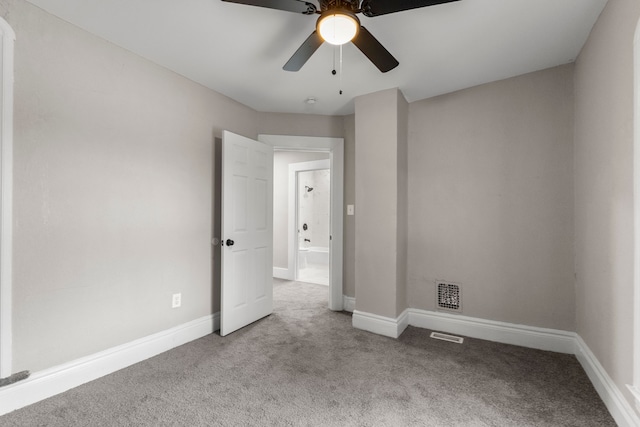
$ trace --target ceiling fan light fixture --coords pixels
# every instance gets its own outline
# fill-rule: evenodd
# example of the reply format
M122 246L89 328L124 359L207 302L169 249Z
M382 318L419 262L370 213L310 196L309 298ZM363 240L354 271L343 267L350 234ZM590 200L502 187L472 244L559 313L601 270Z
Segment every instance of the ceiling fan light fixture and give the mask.
M333 45L342 45L351 41L357 35L360 25L358 18L353 14L343 11L330 11L325 13L318 19L317 26L317 30L324 41Z

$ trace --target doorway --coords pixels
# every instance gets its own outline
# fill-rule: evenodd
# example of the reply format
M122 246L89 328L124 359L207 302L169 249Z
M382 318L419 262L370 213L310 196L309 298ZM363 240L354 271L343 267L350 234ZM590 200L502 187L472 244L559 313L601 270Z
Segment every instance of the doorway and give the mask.
M344 138L287 136L281 135L259 135L258 140L273 146L276 152L281 151L316 152L328 153L331 171L330 180L331 195L330 210L329 277L329 294L328 309L340 312L343 308L343 193L344 159ZM281 239L290 234L278 229L274 224L274 241ZM274 205L274 218L281 212L282 206ZM287 261L286 268L281 268L279 273L291 272L291 267ZM295 233L288 237L289 242L295 238ZM288 252L293 252L292 245L288 245ZM274 276L278 277L276 270L274 267ZM282 278L294 279L289 276ZM276 255L274 250L274 260Z
M634 343L633 348L634 384L628 386L636 398L636 407L640 412L640 20L637 25L634 40L634 150L634 227L635 229L634 244Z

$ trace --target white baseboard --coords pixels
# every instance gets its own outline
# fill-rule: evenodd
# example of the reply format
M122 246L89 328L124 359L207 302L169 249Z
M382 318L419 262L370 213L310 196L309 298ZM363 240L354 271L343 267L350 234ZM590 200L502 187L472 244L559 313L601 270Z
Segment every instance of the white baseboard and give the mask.
M28 379L0 388L0 415L4 414L55 395L147 359L181 345L212 333L219 328L220 321L219 312L134 341L85 357L58 366L34 373Z
M622 427L640 427L640 419L620 390L579 335L573 332L520 325L444 313L415 309L407 309L402 315L395 319L355 310L353 316L353 326L357 328L394 338L398 338L407 325L491 341L520 346L575 355L579 361L617 424Z
M601 398L619 427L635 427L640 426L640 419L606 371L592 352L580 336L576 336L575 354L576 356L595 388Z
M635 400L635 405L638 412L640 412L640 387L634 386L628 384L627 387L634 397L636 401Z
M213 325L213 331L217 331L220 330L220 312L217 312L212 315Z
M397 319L397 328L398 334L397 336L399 337L409 325L409 309L405 309Z
M408 308L397 318L389 318L357 310L353 311L353 326L357 328L387 336L397 338L408 325L427 329L520 346L564 353L574 354L576 333L571 332L520 325L444 313Z
M273 267L273 277L276 278L286 280L294 280L294 278L293 271L287 268Z
M409 325L417 327L491 341L562 353L573 354L575 350L575 342L576 334L572 332L521 325L445 313L414 309L409 309Z
M355 309L355 298L346 296L347 295L343 295L343 310L346 311L351 312L353 313Z
M390 318L356 310L353 310L352 323L353 327L397 339L408 325L408 313L406 309L398 318Z
M408 325L498 342L564 353L575 354L612 416L620 427L640 426L640 419L608 374L580 336L572 332L540 328L415 309L408 309L395 319L354 310L352 320L354 327L393 338L398 338ZM209 334L220 328L220 313L215 313L170 329L52 368L34 373L27 379L0 389L0 415L4 414L63 392ZM343 296L345 310L355 307L355 298Z

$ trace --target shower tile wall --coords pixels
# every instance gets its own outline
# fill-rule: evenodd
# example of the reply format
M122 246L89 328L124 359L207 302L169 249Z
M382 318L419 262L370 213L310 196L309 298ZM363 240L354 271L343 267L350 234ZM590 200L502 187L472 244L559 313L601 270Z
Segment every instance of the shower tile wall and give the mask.
M316 247L329 248L329 242L330 198L330 170L326 170L305 171L298 173L299 211L299 221L298 228L300 231L300 243L302 247ZM302 230L305 222L309 228L306 231ZM307 191L307 188L313 188L313 191ZM304 239L308 239L312 242L305 242Z

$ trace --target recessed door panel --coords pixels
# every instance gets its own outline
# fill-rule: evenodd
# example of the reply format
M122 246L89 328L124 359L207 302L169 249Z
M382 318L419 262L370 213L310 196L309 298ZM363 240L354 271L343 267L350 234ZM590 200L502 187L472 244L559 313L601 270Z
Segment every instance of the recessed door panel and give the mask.
M260 278L264 276L267 272L266 270L267 264L271 265L270 264L267 258L269 251L265 247L261 248L255 248L254 266L254 270L256 274L256 278L254 282L253 290L254 300L258 301L264 299L270 290L273 285L265 284Z
M269 227L268 219L270 216L268 211L267 211L269 203L267 199L268 193L268 180L264 179L257 179L254 181L255 189L255 195L254 199L255 209L254 213L255 217L255 223L256 231L264 231Z
M248 196L248 180L246 176L240 176L234 175L232 186L233 190L230 196L232 200L233 208L233 215L232 220L233 224L232 229L234 232L245 231L247 230L247 217L248 213L247 204L249 199Z
M250 264L248 266L249 256L248 251L244 250L237 251L232 251L233 278L235 282L241 283L245 283L249 281ZM240 286L234 286L231 290L231 306L233 309L237 309L243 306L246 306L248 302L247 288Z

